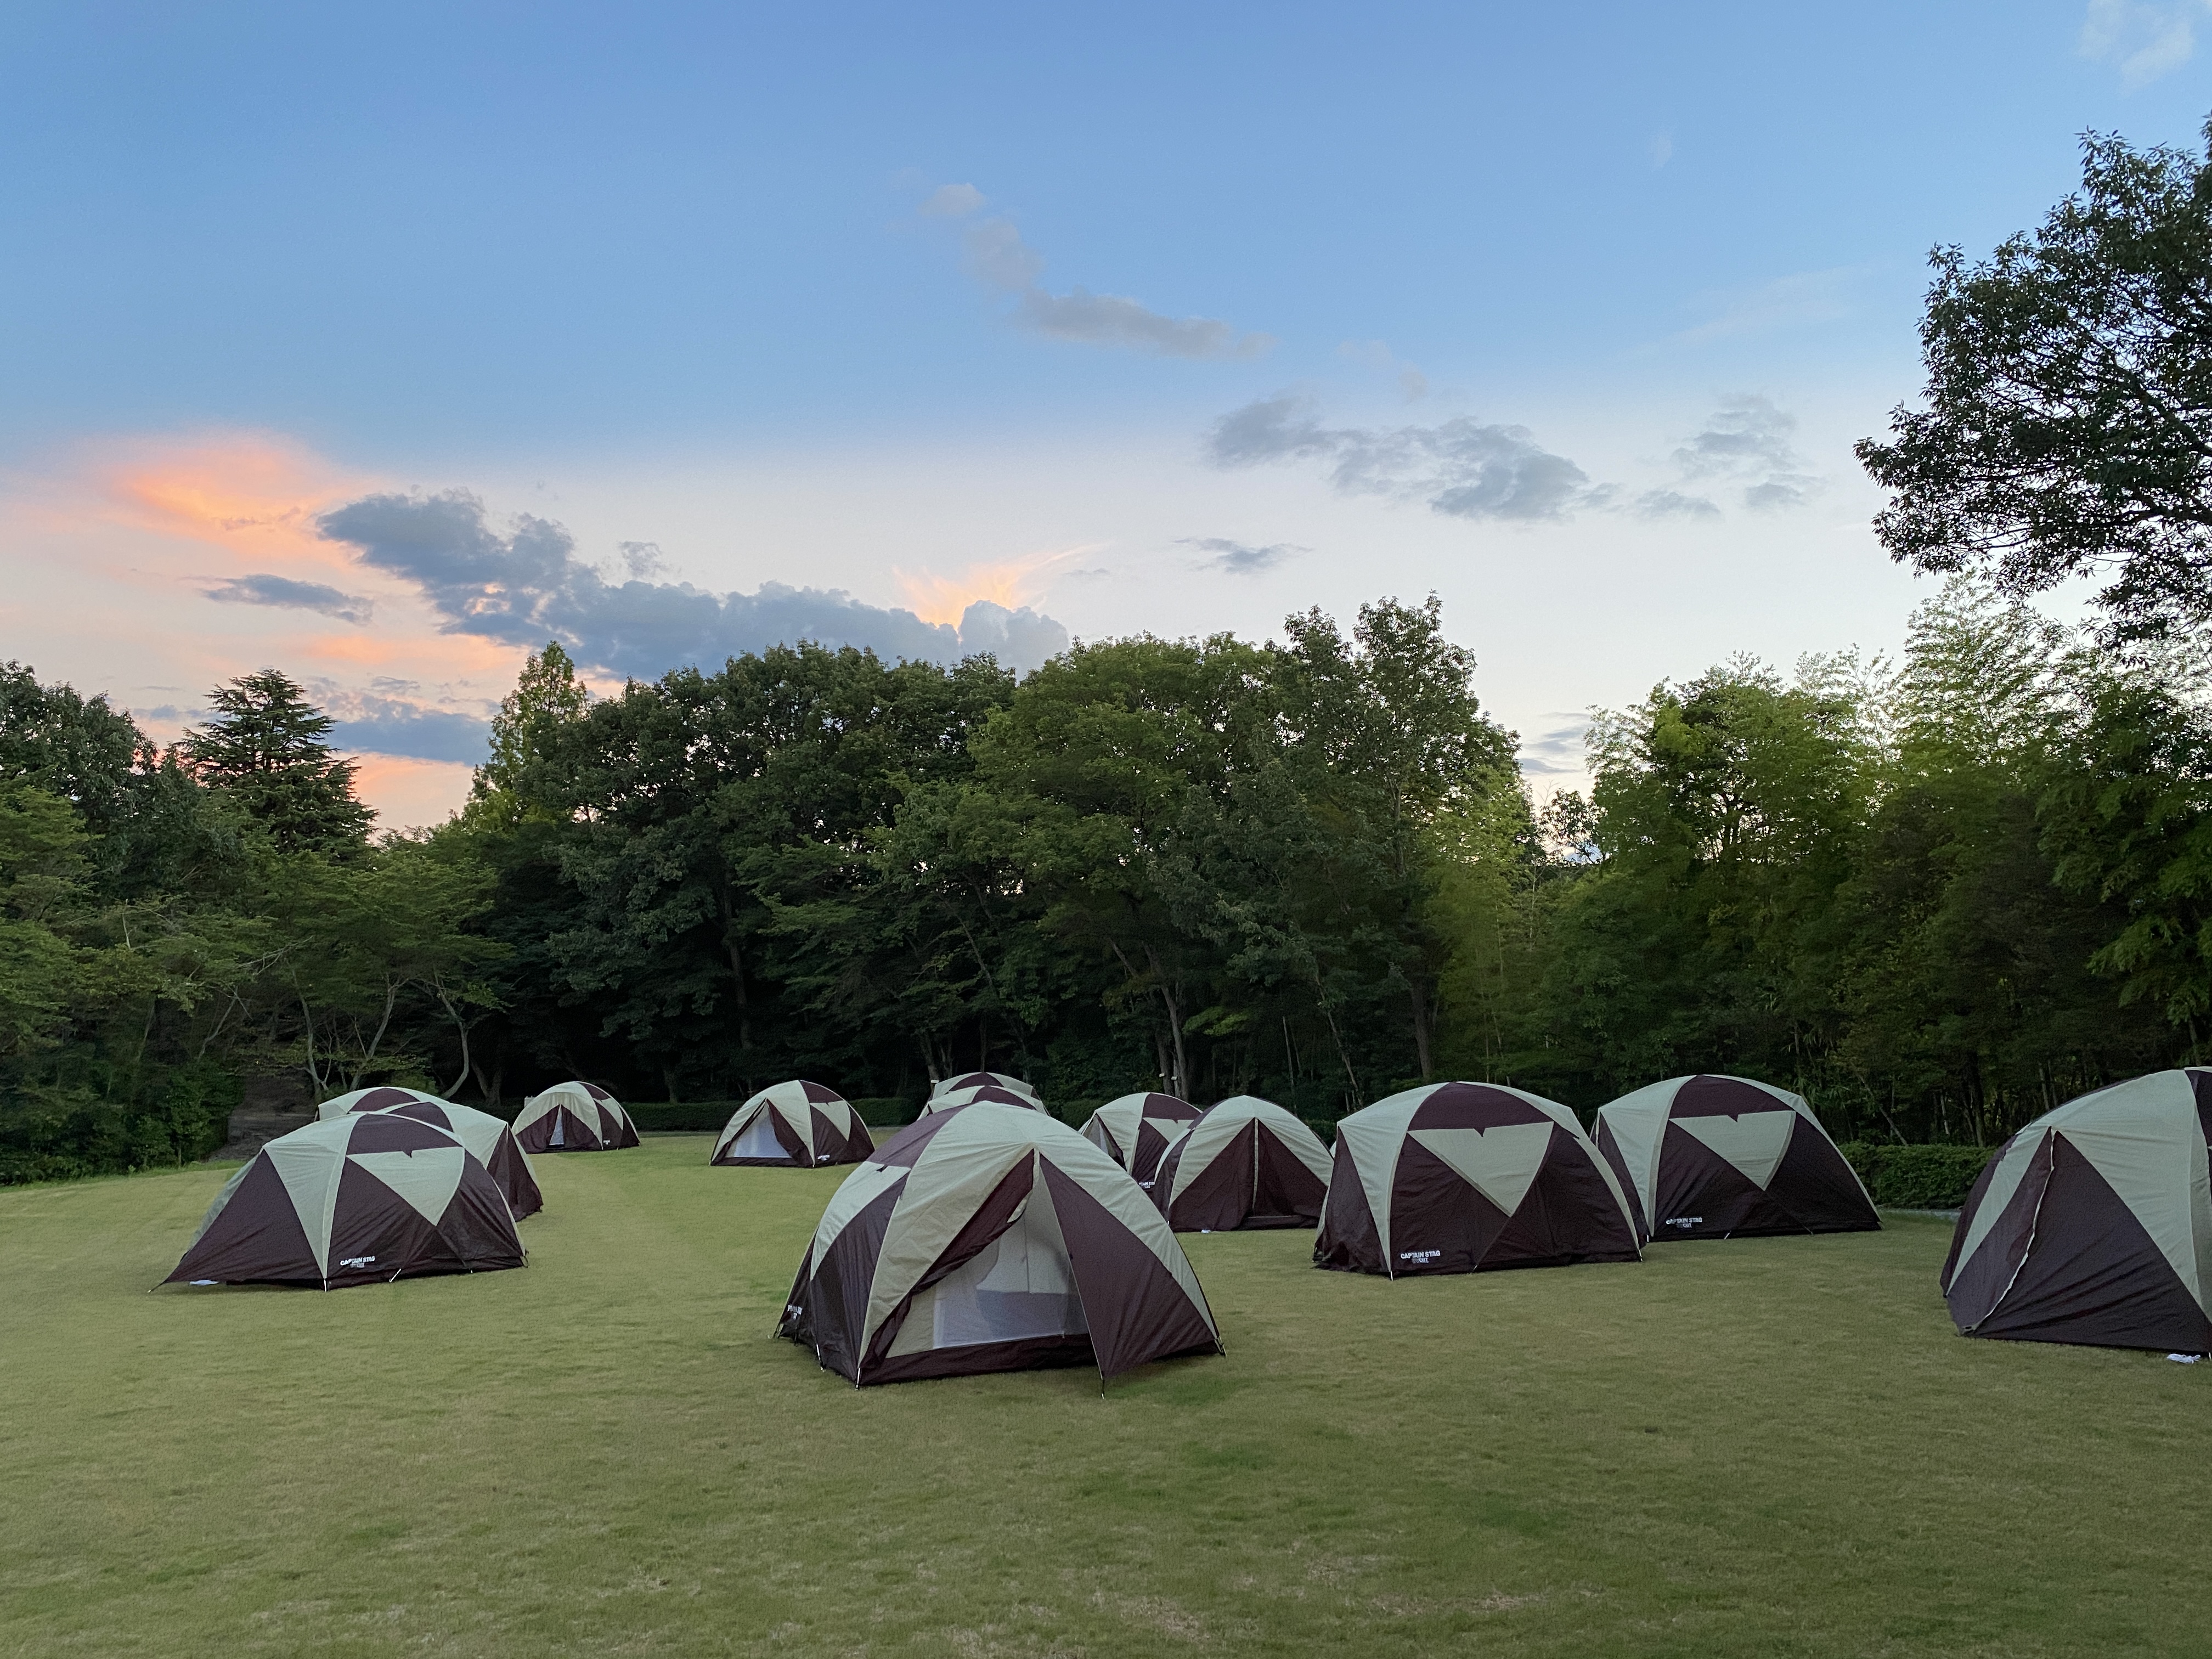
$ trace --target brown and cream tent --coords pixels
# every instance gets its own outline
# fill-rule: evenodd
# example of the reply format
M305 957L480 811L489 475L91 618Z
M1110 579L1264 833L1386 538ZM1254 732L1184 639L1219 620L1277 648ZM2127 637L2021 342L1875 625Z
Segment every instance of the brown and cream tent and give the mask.
M977 1071L937 1081L932 1087L932 1097L986 1086L1000 1088L1026 1097L1034 1104L1041 1099L1036 1089L1025 1080L1010 1075L987 1071Z
M1018 1107L1042 1113L1047 1109L1034 1095L1009 1090L996 1085L975 1085L933 1094L922 1107L922 1115L940 1113L978 1101Z
M1315 1226L1319 1218L1331 1170L1330 1154L1304 1122L1280 1106L1255 1097L1237 1095L1206 1110L1164 1150L1150 1194L1176 1232Z
M777 1333L812 1350L820 1364L859 1385L1071 1364L1094 1363L1104 1378L1153 1360L1219 1350L1218 1335L1198 1281L1165 1222L1127 1173L1074 1130L1036 1110L980 1100L958 1109L927 1115L890 1139L848 1176L827 1207L801 1265Z
M498 1117L427 1094L388 1087L356 1091L323 1103L318 1112L325 1120L349 1113L376 1112L407 1116L449 1131L482 1163L506 1197L518 1221L543 1209L543 1197L527 1159L510 1125Z
M1595 1141L1626 1191L1641 1234L1647 1239L1743 1237L1879 1230L1880 1219L1863 1183L1801 1095L1731 1075L1697 1075L1666 1080L1628 1094L1599 1109Z
M737 1109L717 1139L709 1164L726 1166L759 1165L789 1167L812 1167L858 1162L873 1150L873 1138L852 1106L835 1091L811 1081L793 1080L775 1085L756 1094Z
M374 1110L418 1102L436 1100L441 1098L426 1091L395 1085L380 1085L352 1091L321 1102L316 1109L319 1118L327 1120L360 1110Z
M1121 1097L1097 1109L1082 1127L1084 1135L1122 1165L1144 1187L1150 1188L1166 1146L1200 1114L1200 1109L1175 1096L1158 1092L1136 1092Z
M1319 1267L1395 1276L1639 1260L1638 1236L1625 1193L1571 1110L1540 1097L1499 1085L1456 1082L1420 1087L1393 1096L1338 1121L1332 1176L1314 1255Z
M514 1126L519 1141L527 1152L598 1151L636 1146L639 1143L637 1133L626 1112L610 1093L587 1082L569 1080L527 1098Z
M2212 1117L2212 1091L2206 1091L2203 1113L2197 1079L2179 1070L2154 1073L2086 1095L2034 1120L2009 1139L1979 1175L1963 1206L1940 1282L1960 1333L1974 1336L2200 1353L2212 1351L2212 1183L2208 1183L2207 1117Z
M168 1282L272 1283L336 1288L412 1276L488 1271L523 1266L526 1257L508 1202L481 1162L453 1135L428 1123L391 1113L373 1110L319 1121L268 1142L221 1191Z

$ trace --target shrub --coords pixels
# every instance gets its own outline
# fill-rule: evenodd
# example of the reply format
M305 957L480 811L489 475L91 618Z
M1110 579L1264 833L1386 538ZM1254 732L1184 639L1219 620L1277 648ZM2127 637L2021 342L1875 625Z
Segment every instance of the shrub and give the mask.
M901 1097L852 1098L849 1103L865 1123L872 1128L896 1127L912 1122L919 1115L921 1103Z
M1868 1188L1877 1205L1902 1208L1956 1209L1962 1206L1969 1189L1996 1149L1981 1146L1846 1142L1839 1147Z

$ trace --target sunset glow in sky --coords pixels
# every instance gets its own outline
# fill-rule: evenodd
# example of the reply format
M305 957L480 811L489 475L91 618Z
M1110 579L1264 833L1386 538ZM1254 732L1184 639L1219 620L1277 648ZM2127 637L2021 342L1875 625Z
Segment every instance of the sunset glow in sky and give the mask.
M1286 612L1436 591L1539 786L1579 776L1585 714L1736 653L1893 647L1923 589L1887 562L1866 528L1877 501L1849 451L1919 386L1915 326L1931 245L1984 252L2073 187L2083 130L2192 144L2212 103L2199 0L2033 0L2003 6L1380 7L858 9L45 4L0 16L0 654L115 700L167 740L197 720L214 684L266 665L290 672L329 709L386 823L429 823L460 802L489 716L532 647L561 637L601 688L799 635L942 659L983 648L1024 669L1077 637L1277 631Z

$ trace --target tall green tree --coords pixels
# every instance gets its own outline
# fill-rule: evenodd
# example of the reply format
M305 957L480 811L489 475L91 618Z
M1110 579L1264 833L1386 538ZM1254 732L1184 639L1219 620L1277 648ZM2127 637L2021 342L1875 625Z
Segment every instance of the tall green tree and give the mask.
M1958 246L1938 249L1921 333L1927 372L1926 409L1894 410L1889 441L1862 441L1857 453L1874 479L1893 493L1875 527L1893 557L1923 572L1978 574L2014 596L2030 596L2079 576L2103 576L2099 599L2117 638L2151 638L2212 618L2212 125L2206 154L2131 147L2117 136L2092 134L2084 140L2082 188L2054 208L2037 231L2008 238L1987 259L1971 263Z
M227 797L246 819L259 827L279 853L307 851L345 857L364 846L373 814L354 795L355 763L333 752L325 738L334 722L309 702L302 689L278 670L267 669L234 679L209 694L217 714L204 726L187 732L178 746L185 765L202 785Z

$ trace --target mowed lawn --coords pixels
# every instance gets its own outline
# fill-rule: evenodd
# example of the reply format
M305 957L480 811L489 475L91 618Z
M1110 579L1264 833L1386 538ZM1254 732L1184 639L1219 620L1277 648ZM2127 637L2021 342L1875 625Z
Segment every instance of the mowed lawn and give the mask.
M224 1174L215 1169L0 1193L0 1652L29 1654L1615 1654L1644 1655L2179 1653L2212 1650L2212 1490L2206 1455L2212 1371L2144 1355L1959 1340L1934 1289L1948 1227L1905 1217L1875 1237L1659 1245L1644 1264L1389 1282L1313 1271L1309 1234L1264 1233L1187 1239L1230 1350L1117 1379L1069 1370L854 1390L769 1333L807 1235L842 1173L708 1170L704 1137L660 1137L630 1152L536 1159L549 1206L524 1225L529 1270L324 1293L147 1289L171 1268Z

